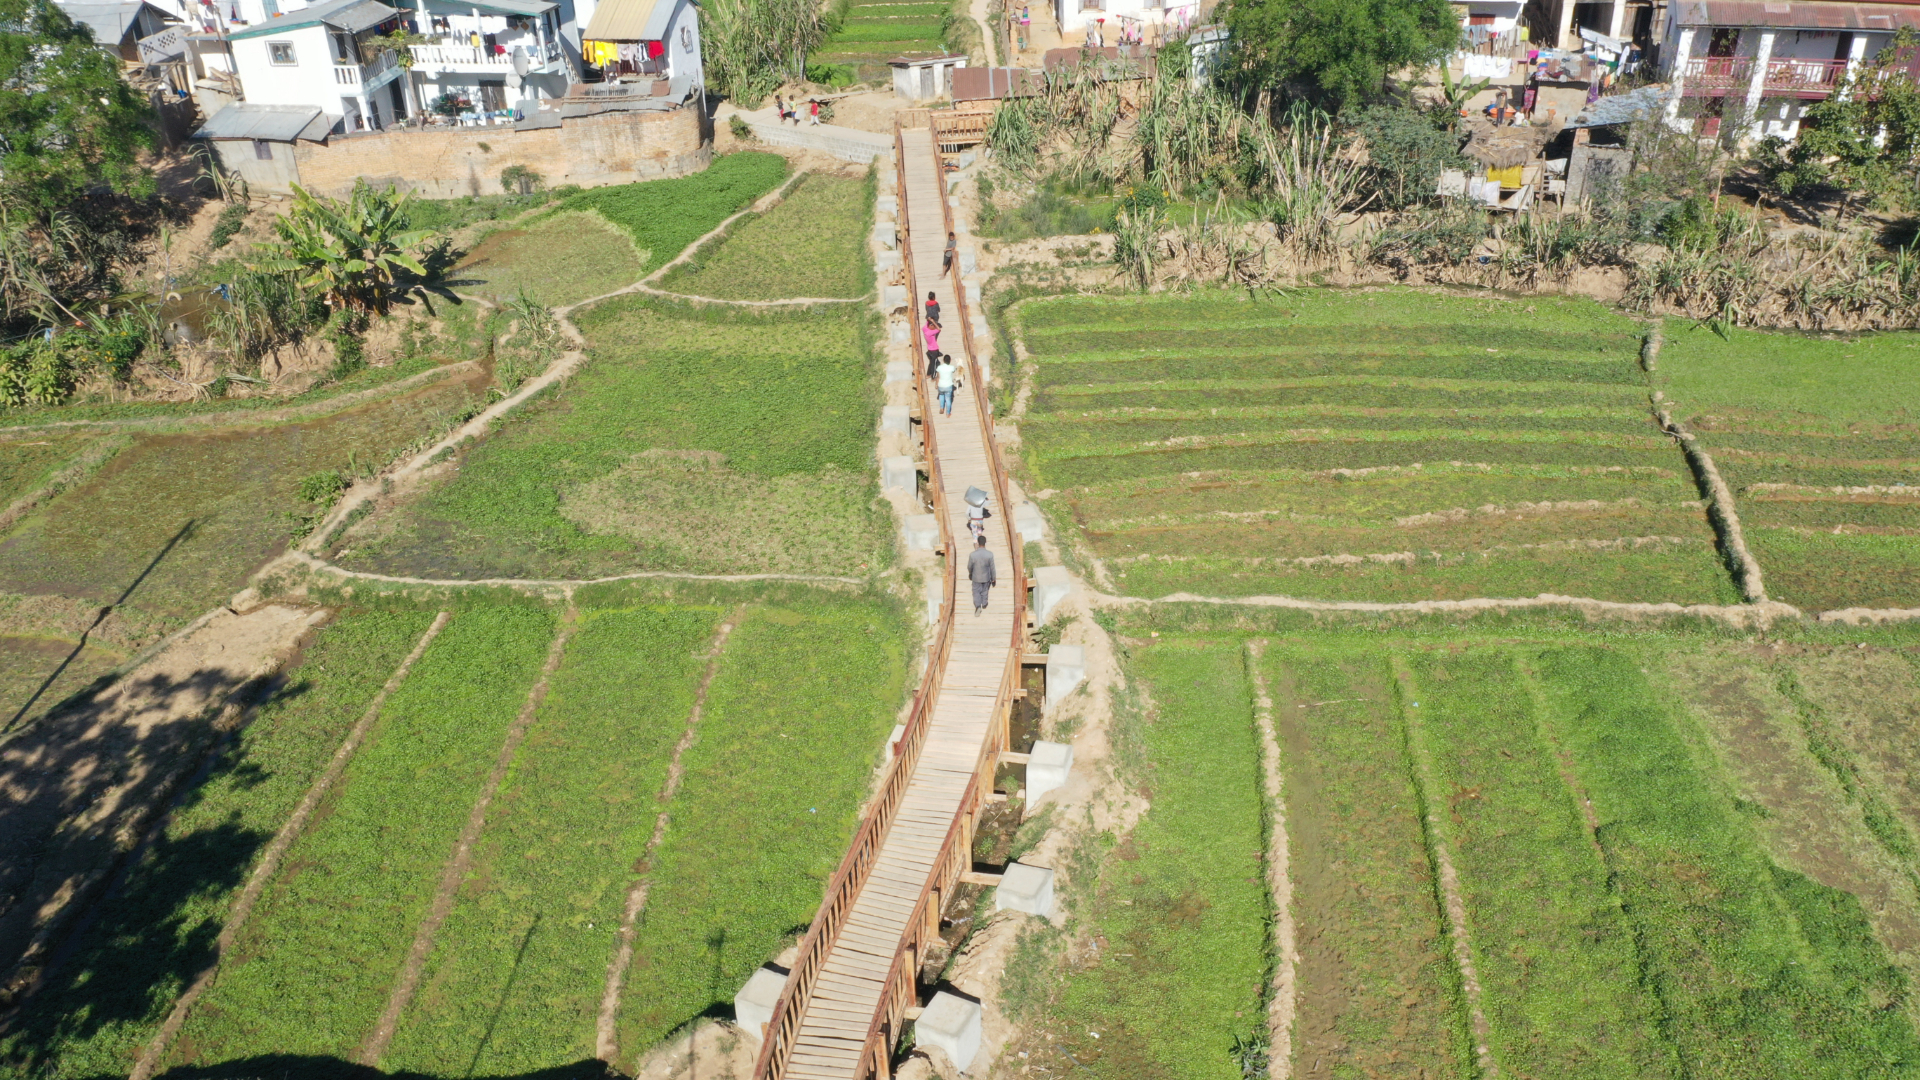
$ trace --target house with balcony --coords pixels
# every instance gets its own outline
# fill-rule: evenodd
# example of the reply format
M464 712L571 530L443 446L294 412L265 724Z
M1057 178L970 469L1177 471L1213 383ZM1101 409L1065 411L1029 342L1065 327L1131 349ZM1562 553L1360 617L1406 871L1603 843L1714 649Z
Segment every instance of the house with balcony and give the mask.
M604 82L628 77L666 83L665 96L677 101L705 84L699 11L693 0L598 0L581 35L583 64Z
M1920 0L1883 0L1874 4L1833 0L1677 0L1670 9L1661 50L1661 70L1671 89L1667 114L1670 122L1705 136L1718 136L1722 123L1745 123L1747 138L1794 138L1809 106L1845 89L1851 76L1877 57L1900 27L1920 27Z
M487 122L538 109L540 101L563 97L579 70L562 37L572 8L550 0L418 0L401 10L375 0L326 0L301 7L283 0L222 0L223 43L244 102L257 105L313 107L329 117L334 134L384 129L430 115L456 122ZM428 39L402 51L387 47L384 37L405 30Z
M1069 47L1098 42L1103 48L1185 34L1194 27L1206 23L1216 5L1215 0L1055 0L1053 6L1062 44Z

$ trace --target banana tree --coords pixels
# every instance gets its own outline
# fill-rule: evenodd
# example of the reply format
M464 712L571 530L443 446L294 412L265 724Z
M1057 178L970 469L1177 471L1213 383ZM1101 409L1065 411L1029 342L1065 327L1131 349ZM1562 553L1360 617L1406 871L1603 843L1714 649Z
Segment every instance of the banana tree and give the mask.
M278 240L267 248L268 258L250 266L259 271L295 274L301 288L321 290L327 304L332 308L381 313L413 284L403 274L424 278L429 272L411 252L433 235L429 230L409 230L408 196L373 188L361 179L346 202L316 196L295 184L293 209L274 224Z

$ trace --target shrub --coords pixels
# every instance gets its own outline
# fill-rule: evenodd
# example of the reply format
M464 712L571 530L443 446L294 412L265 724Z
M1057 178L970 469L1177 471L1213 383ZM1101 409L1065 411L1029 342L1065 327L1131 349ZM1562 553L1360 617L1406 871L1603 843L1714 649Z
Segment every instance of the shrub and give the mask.
M325 470L305 476L298 484L298 495L302 501L319 504L329 504L346 488L345 479L338 470Z
M1422 203L1433 195L1441 170L1467 166L1467 160L1461 155L1458 137L1435 124L1429 115L1403 105L1378 105L1359 111L1349 121L1368 149L1368 187L1387 208L1398 209Z
M217 250L225 246L243 225L250 208L248 204L241 202L227 205L219 215L209 237L209 250Z
M509 194L517 193L525 196L545 187L545 181L543 175L525 165L513 165L502 170L500 177L502 189Z

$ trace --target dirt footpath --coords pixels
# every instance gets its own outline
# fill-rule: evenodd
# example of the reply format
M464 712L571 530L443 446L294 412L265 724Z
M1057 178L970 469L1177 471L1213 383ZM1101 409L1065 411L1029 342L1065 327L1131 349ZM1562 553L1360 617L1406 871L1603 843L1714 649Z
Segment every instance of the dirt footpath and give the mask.
M222 607L169 642L119 680L0 742L0 972L0 1006L29 987L64 929L107 880L218 738L235 727L258 686L291 656L305 632L325 617L325 611L272 603L240 614Z

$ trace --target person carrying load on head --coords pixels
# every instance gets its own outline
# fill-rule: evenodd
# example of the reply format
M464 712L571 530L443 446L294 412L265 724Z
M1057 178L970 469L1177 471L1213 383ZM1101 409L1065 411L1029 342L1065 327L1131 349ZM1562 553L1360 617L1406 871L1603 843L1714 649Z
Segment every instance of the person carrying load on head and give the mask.
M965 494L965 501L968 507L967 522L970 533L978 540L985 540L985 521L992 516L987 504L988 498L987 493L980 488L970 486Z

